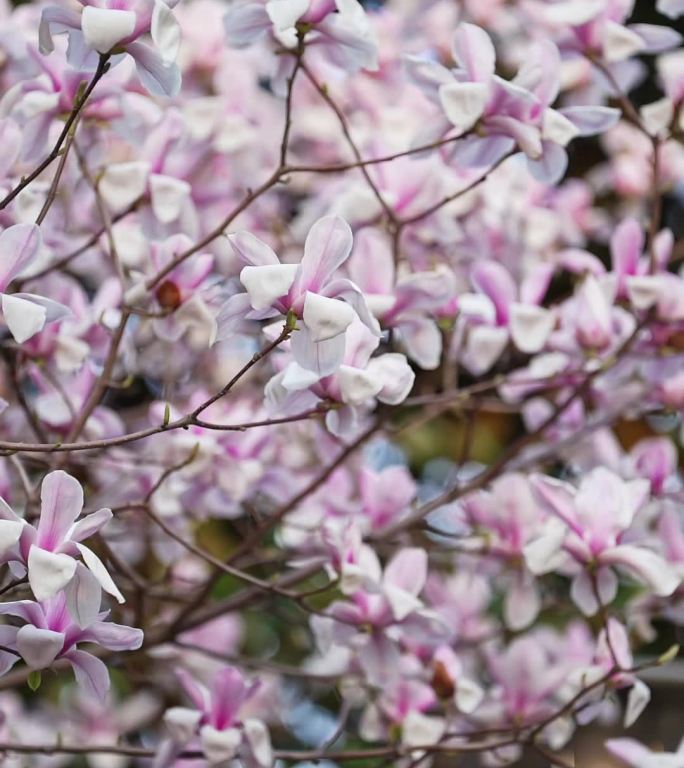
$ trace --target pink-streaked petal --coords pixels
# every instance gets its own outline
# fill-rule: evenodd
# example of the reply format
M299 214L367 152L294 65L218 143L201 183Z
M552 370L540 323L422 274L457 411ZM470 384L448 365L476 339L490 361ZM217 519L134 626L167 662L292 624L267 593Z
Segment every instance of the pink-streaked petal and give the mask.
M36 545L45 549L54 550L61 544L69 530L82 510L84 501L82 486L75 478L60 469L48 474L44 479L41 486L41 511L39 523L37 529L38 533Z
M91 654L80 650L73 650L64 655L71 665L78 685L84 693L92 696L103 703L110 686L109 674L106 666L102 661Z
M137 74L143 86L154 96L167 97L174 97L179 93L181 85L181 73L179 67L175 64L166 64L158 53L143 43L135 42L127 45L126 50L135 60Z
M151 36L165 63L171 63L175 61L179 50L181 36L180 27L172 11L164 0L155 0L151 23Z
M253 266L279 265L280 261L274 251L265 243L247 231L240 231L228 235L227 238L234 252L246 265Z
M457 63L461 66L471 80L485 82L494 74L495 68L496 53L490 37L484 29L472 24L464 23L459 25L454 35L452 50Z
M77 542L83 541L93 535L103 527L112 517L111 509L103 508L82 518L72 526L68 533L67 538L72 541Z
M115 584L99 557L91 550L83 544L77 543L76 545L85 563L104 590L115 598L120 603L125 602L125 599Z
M340 216L329 216L320 219L314 223L309 232L305 241L304 252L296 282L298 292L308 291L317 293L347 259L351 252L353 241L352 231L348 224Z
M34 224L16 224L4 230L0 235L0 292L5 290L11 281L26 267L33 261L42 243L42 239L39 227Z
M78 563L74 576L65 588L67 607L72 618L81 629L85 629L95 621L99 613L101 600L101 588L99 582L86 567Z
M50 666L64 646L65 637L63 633L45 629L41 629L31 625L25 625L17 631L16 641L17 649L28 666L33 669L43 669Z
M626 544L621 545L604 550L601 554L601 562L608 564L620 566L626 569L658 596L669 596L677 589L681 580L675 569L656 553L643 547Z

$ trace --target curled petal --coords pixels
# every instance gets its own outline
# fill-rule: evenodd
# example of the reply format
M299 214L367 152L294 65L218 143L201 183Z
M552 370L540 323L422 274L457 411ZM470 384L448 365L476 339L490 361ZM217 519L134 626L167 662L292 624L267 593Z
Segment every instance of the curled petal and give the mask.
M50 666L64 646L65 637L63 633L45 629L41 629L31 625L25 625L18 630L16 638L17 649L28 666L33 669L43 669Z
M326 341L344 333L356 316L351 306L341 301L325 297L315 293L307 292L304 304L303 319L311 334L311 339L315 342Z
M275 265L251 266L244 267L240 273L240 280L245 287L250 297L252 307L256 310L263 310L272 306L277 299L286 296L294 281L298 265L286 264L273 264Z
M108 53L119 43L131 35L135 29L136 17L134 11L86 6L83 10L81 18L81 26L86 43L89 47L102 54Z

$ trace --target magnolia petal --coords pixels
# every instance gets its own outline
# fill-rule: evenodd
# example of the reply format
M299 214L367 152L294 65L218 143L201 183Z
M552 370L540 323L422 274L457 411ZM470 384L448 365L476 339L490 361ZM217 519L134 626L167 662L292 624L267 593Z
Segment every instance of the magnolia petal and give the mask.
M273 754L270 736L268 729L263 722L254 718L247 718L244 722L244 728L245 736L250 746L253 755L258 764L266 768L271 766L273 762Z
M485 84L476 82L458 83L454 82L440 87L439 92L440 102L449 121L461 131L464 132L472 128L483 114L487 103L489 92Z
M349 366L341 365L337 371L338 382L343 402L358 405L374 397L382 388L382 382L369 371Z
M662 14L672 19L674 19L684 14L684 0L658 0L656 4L656 9Z
M149 171L149 163L142 161L133 161L131 162L108 164L99 180L98 189L102 197L110 208L115 212L119 212L132 204L145 193Z
M263 310L272 306L277 299L286 296L294 281L298 266L291 264L275 264L260 266L245 266L240 273L240 280L245 287L250 297L251 305L255 310Z
M553 330L555 322L555 316L552 311L539 306L514 303L511 308L510 321L509 326L512 340L519 350L528 354L533 354L541 351Z
M83 544L77 543L76 545L86 565L105 591L114 597L120 603L125 602L125 598L116 586L101 560L95 553Z
M86 42L89 47L102 54L109 53L115 46L134 32L136 23L136 15L134 11L105 8L100 8L88 5L83 8L81 19L81 28Z
M564 146L581 134L579 129L573 122L560 112L549 108L544 111L542 131L542 139L551 141Z
M404 355L399 353L386 353L371 360L367 367L368 372L382 382L382 387L376 398L382 402L391 405L396 405L404 401L411 391L415 380L415 374Z
M252 234L246 231L240 231L226 236L237 257L250 266L257 266L280 265L280 261L275 253L268 245Z
M640 114L644 125L647 131L653 136L657 136L666 131L672 122L675 113L675 109L673 101L668 96L651 103L640 107Z
M577 106L579 107L566 107L559 110L559 113L574 124L580 136L590 136L605 132L617 124L621 115L621 111L615 108L599 106L591 107Z
M137 74L142 84L151 95L163 97L174 97L179 93L182 79L179 67L173 63L166 63L158 53L144 43L134 42L126 45L126 50L135 60Z
M309 7L309 0L270 0L266 4L266 11L276 30L281 31L287 30L295 26L300 17L304 15Z
M414 547L404 549L393 556L384 571L383 582L384 586L391 585L397 587L413 595L417 596L422 590L427 578L428 559L425 550Z
M40 547L53 551L57 549L63 542L68 532L83 509L84 499L82 485L73 477L60 469L47 474L41 485L41 508L40 519L38 524L36 544Z
M624 727L629 728L635 723L650 701L651 699L651 693L650 689L644 682L637 678L629 693L624 718Z
M25 625L18 630L16 638L17 649L28 666L33 669L43 669L50 666L64 646L65 637L63 633L45 629L41 629L31 625Z
M624 60L644 49L645 45L643 39L637 33L618 23L610 20L606 20L603 25L603 33L604 31L603 44L604 56L608 62L615 62Z
M0 557L5 555L12 547L16 545L20 538L25 526L24 521L20 521L0 519Z
M175 742L182 745L185 744L193 738L203 714L198 710L185 707L176 706L168 709L163 716L163 720L165 725Z
M308 291L314 293L318 293L336 271L348 258L351 252L353 240L351 229L345 220L338 216L329 216L320 219L313 224L305 240L304 253L297 278L298 292Z
M101 588L99 582L86 567L78 562L75 574L65 589L67 605L70 615L81 629L88 627L96 620L100 609L101 597Z
M111 509L104 508L87 515L73 525L67 534L67 538L72 541L77 542L83 541L91 536L101 529L112 517Z
M2 309L5 321L16 342L20 344L26 341L42 330L47 320L47 311L45 307L25 299L2 293L1 299Z
M50 54L54 49L54 42L52 38L52 32L64 32L70 29L79 30L81 26L81 16L77 11L57 6L48 6L42 10L39 27L39 49L42 54Z
M294 361L285 370L281 380L282 386L289 391L297 391L306 389L316 383L321 378L316 371L304 368Z
M226 37L229 46L236 48L244 48L252 44L268 31L271 27L272 23L264 6L257 3L236 3L230 5L224 17L224 25Z
M101 701L105 701L110 685L108 669L102 661L91 654L80 650L73 650L64 656L70 663L74 672L76 682L83 691Z
M325 297L311 292L307 292L304 303L303 320L309 330L313 342L326 341L344 333L356 316L353 308L346 303L338 300Z
M596 584L588 573L584 570L573 579L570 592L572 600L580 609L585 616L594 616L602 606L608 605L614 600L617 593L618 582L615 573L609 568L600 568L596 575Z
M460 677L457 681L454 696L454 702L459 711L466 714L470 714L475 711L482 701L484 697L484 691L477 683L467 678Z
M118 624L110 621L94 622L83 636L83 641L93 641L106 649L114 651L135 650L141 647L144 637L142 630L136 628Z
M44 601L54 596L68 584L75 574L77 563L75 559L65 554L59 554L47 551L36 546L32 546L29 552L28 561L28 580L34 595L38 601Z
M560 181L564 175L568 164L568 158L567 153L563 147L558 144L547 141L542 141L542 155L537 159L527 158L528 167L532 176L538 181L545 184L553 185Z
M429 746L438 743L442 737L445 731L446 725L443 719L438 717L425 715L415 710L411 710L404 719L402 725L402 743L409 747Z
M504 619L507 627L515 631L521 630L529 626L537 616L541 607L541 598L535 581L530 579L517 578L507 591L504 603Z
M201 728L200 735L202 747L205 756L210 765L217 765L233 758L237 752L242 740L242 736L240 732L237 728L231 728L224 730L219 730L209 725L205 725Z
M634 768L644 768L652 763L655 756L653 752L637 741L629 738L621 738L617 739L611 739L605 742L608 751L618 758Z
M473 375L479 375L485 373L493 366L504 350L508 342L509 334L506 328L481 325L470 328L467 333L466 347L463 354L463 363Z
M561 552L567 531L566 527L559 520L550 520L545 524L543 535L524 546L523 553L527 567L533 575L540 575L549 572L555 568L560 551Z
M463 23L458 26L454 35L452 47L454 58L467 74L469 78L475 81L486 82L495 72L496 53L491 39L485 30L473 24Z
M615 547L604 550L600 557L602 563L621 566L631 572L636 578L644 583L658 596L669 596L677 589L681 580L674 568L658 554L643 547L626 544L621 544Z
M635 308L639 310L644 310L648 309L657 303L660 297L662 283L659 275L642 275L638 276L627 276L625 283L630 301Z
M336 371L342 362L345 354L345 334L340 334L326 341L314 342L308 329L304 327L296 331L291 340L291 350L296 362L303 368L316 373L318 378L330 375Z
M187 182L170 176L158 174L152 174L149 178L150 196L152 208L155 215L160 222L167 224L178 219L186 204L190 200L191 188ZM159 5L164 3L158 0Z
M16 224L5 229L0 235L0 252L3 256L0 260L0 291L4 291L12 280L27 266L33 261L42 243L40 228L34 224Z
M151 23L151 36L165 63L171 63L175 61L179 50L181 36L180 33L180 27L173 13L164 0L155 0Z

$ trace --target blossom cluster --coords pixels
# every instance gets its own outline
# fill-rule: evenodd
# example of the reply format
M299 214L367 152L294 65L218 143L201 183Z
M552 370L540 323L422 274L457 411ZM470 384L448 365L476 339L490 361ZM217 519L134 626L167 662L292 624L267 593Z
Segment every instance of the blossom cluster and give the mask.
M682 0L494 0L230 0L63 0L0 6L0 750L7 766L68 764L80 754L93 766L258 766L363 763L415 767L476 755L484 766L573 763L577 731L596 722L613 729L604 751L623 766L684 768L684 747L665 753L639 740L638 719L651 700L651 668L681 663L671 642L684 624L684 229L684 42L676 29Z

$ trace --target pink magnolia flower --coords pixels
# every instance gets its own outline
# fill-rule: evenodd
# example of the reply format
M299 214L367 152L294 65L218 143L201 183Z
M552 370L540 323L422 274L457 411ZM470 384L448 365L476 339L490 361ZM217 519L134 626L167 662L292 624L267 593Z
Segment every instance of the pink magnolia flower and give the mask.
M543 520L542 509L534 497L528 480L523 474L510 473L501 476L492 483L491 489L466 496L463 501L463 506L469 521L476 531L481 531L485 548L495 556L514 563L522 559L525 546L537 537ZM504 616L507 625L513 629L525 628L536 618L541 606L541 599L536 582L524 568L514 575L514 580L507 592L504 604Z
M47 474L41 486L41 512L37 528L21 518L0 498L0 522L1 556L4 562L19 563L27 569L28 581L37 600L44 601L54 597L67 587L67 602L74 618L80 616L92 601L92 594L97 592L99 602L100 587L122 603L124 599L98 556L81 542L99 531L112 517L110 509L102 509L76 521L83 508L83 491L79 482L61 469ZM78 556L80 556L88 567L79 569Z
M489 36L483 29L471 24L461 24L454 35L453 54L458 66L454 71L413 56L409 60L410 70L414 78L431 100L442 106L446 119L434 130L437 136L449 133L455 128L464 138L455 144L453 156L456 161L467 166L483 167L493 165L518 148L525 154L532 176L545 183L555 183L563 176L567 165L566 146L574 137L604 132L618 120L619 111L603 107L574 107L558 110L551 108L559 89L560 55L555 45L548 40L538 44L513 81L507 81L495 74L496 52Z
M20 344L29 339L41 330L47 323L56 321L69 313L68 308L52 300L29 293L6 293L7 289L12 281L27 267L34 261L41 246L42 240L39 228L33 224L17 224L4 230L0 235L0 296L3 318L15 340Z
M479 292L461 294L458 298L458 308L461 321L454 342L462 348L460 354L465 366L476 375L487 372L500 356L510 338L520 351L532 355L541 351L552 333L555 322L555 311L540 306L552 277L552 268L541 263L523 279L519 288L507 270L495 261L477 262L471 270L471 279Z
M385 237L375 229L364 228L357 234L354 250L349 261L349 272L352 279L363 292L367 304L370 310L383 327L394 331L410 359L414 360L422 369L433 370L439 365L442 348L442 337L433 315L456 293L453 274L446 268L420 272L416 271L397 276L392 254Z
M572 581L571 594L574 601L587 615L595 614L600 604L607 605L616 597L618 582L612 566L624 569L658 596L672 595L681 579L662 556L639 543L632 543L625 535L630 528L637 513L649 499L649 483L644 479L625 481L609 470L599 466L583 477L578 490L569 484L547 477L537 476L533 478L535 490L555 520L551 520L542 536L526 546L524 551L528 567L535 575L555 570L568 555L581 568Z
M74 672L77 684L86 692L102 700L109 689L109 675L106 665L94 655L78 648L78 643L93 643L112 651L134 650L141 646L143 638L142 630L105 621L109 612L99 613L100 594L98 589L97 593L88 591L87 604L83 613L89 618L83 623L76 623L68 610L66 596L62 593L46 601L34 602L25 600L0 604L0 614L16 617L25 623L19 628L7 625L0 626L0 635L3 647L12 651L0 651L0 669L4 675L20 658L32 669L39 670L47 668L60 659L68 661Z
M31 162L37 160L46 149L52 121L71 110L77 97L79 89L87 78L86 74L70 67L60 59L50 60L40 54L31 44L26 47L31 58L38 65L40 74L36 77L18 82L4 94L0 102L0 111L14 120L21 129L21 160ZM121 96L122 89L119 83L113 83L109 80L99 86L91 96L84 108L84 114L90 118L109 119L121 113L114 99Z
M291 352L300 367L320 377L328 376L340 367L345 351L345 332L357 315L375 335L379 335L377 324L369 313L362 292L353 282L345 278L335 278L335 273L348 258L352 248L352 231L340 217L331 216L320 219L311 228L305 242L303 257L299 265L282 263L270 247L246 231L229 235L229 240L237 256L247 264L240 273L240 279L247 292L231 297L218 317L220 339L232 330L235 316L241 314L251 319L261 319L292 315L303 322L292 335Z
M204 687L183 670L176 672L194 708L176 706L166 711L164 721L171 735L170 739L161 743L155 762L155 768L173 764L176 756L185 746L199 736L202 750L210 765L220 765L234 758L249 755L259 766L270 766L273 760L269 734L265 724L261 720L249 717L241 720L240 713L244 706L255 694L259 686L258 682L249 683L237 669L228 666L215 673L210 690Z
M318 401L339 402L343 407L330 411L326 418L326 424L333 434L343 434L354 429L367 407L377 401L390 404L400 403L407 397L416 378L404 355L397 353L385 353L372 358L373 353L379 344L379 339L356 317L341 337L343 354L340 361L326 361L323 371L312 370L297 359L297 348L293 340L291 347L295 360L267 384L265 391L266 400L273 411L294 413L314 407ZM329 369L336 363L334 370Z
M100 55L111 55L127 53L134 59L138 76L146 89L155 95L174 96L179 92L181 80L180 71L174 62L180 45L180 29L171 9L177 0L125 0L118 2L111 0L101 0L97 3L84 3L81 12L63 6L48 6L42 12L39 31L40 52L44 54L51 53L54 49L53 33L69 33L69 58L77 66L84 60L90 65L88 53L94 52ZM138 38L151 34L154 47L141 43Z
M320 55L324 61L346 72L352 72L362 69L377 70L377 41L372 27L361 4L355 0L271 0L262 2L238 2L231 6L224 19L227 41L232 47L241 48L250 46L263 37L270 35L276 48L296 49L299 34L303 36L307 51ZM281 91L286 77L294 64L294 57L280 56L277 91Z

